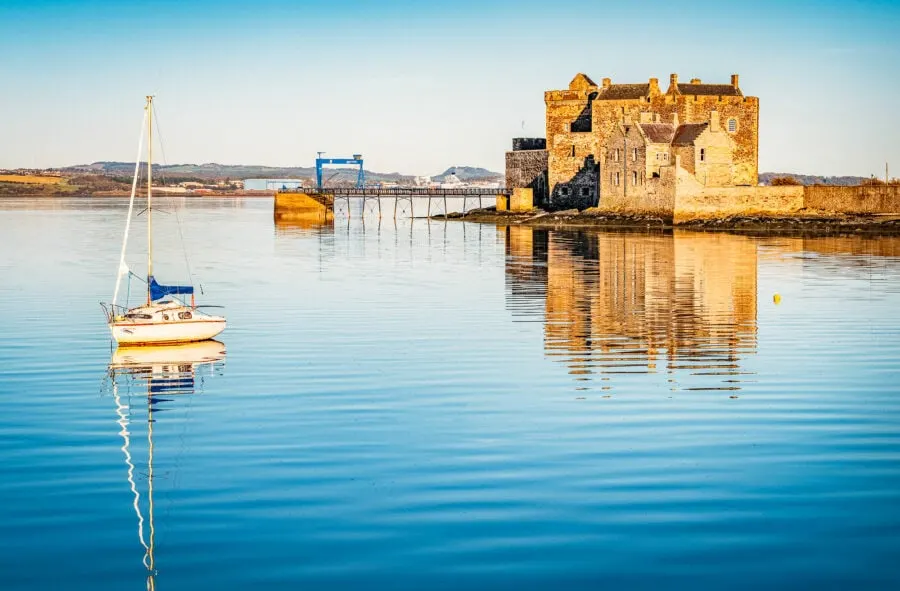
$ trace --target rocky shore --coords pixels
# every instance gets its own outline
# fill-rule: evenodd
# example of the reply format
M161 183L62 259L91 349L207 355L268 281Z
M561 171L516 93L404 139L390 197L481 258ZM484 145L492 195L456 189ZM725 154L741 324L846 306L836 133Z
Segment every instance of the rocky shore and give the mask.
M776 217L768 216L735 216L674 223L672 219L653 215L623 214L593 208L581 211L575 209L552 212L537 209L526 212L498 211L493 207L468 211L464 214L451 212L448 216L440 215L431 218L503 225L521 225L559 229L572 228L610 228L664 230L675 228L703 231L740 231L756 233L865 234L900 235L900 215L857 215L822 212L808 212L791 216Z

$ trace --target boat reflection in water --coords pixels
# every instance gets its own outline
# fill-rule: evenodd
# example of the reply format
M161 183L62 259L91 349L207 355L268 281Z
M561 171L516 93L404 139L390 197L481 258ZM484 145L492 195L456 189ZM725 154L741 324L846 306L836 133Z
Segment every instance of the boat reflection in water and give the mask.
M521 227L505 228L506 251L507 305L517 318L543 317L545 354L563 361L585 390L593 380L600 380L602 390L611 390L614 384L627 382L630 374L660 374L669 390L738 390L749 372L741 367L741 360L757 351L757 242L751 237L722 234L687 232L650 233L558 231Z
M156 530L154 520L154 431L158 411L175 408L176 400L185 399L202 390L204 379L220 374L224 365L225 347L221 342L210 340L201 342L163 346L119 347L113 354L108 368L107 383L115 402L122 446L134 511L137 519L138 539L144 550L143 563L147 571L147 589L155 589L157 570L155 559ZM146 438L141 432L146 423Z

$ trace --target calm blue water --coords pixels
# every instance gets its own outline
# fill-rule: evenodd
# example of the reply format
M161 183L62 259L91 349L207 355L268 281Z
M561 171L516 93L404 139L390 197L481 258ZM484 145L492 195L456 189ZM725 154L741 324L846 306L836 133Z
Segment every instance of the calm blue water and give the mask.
M225 305L229 323L220 348L136 353L124 369L113 355L99 301L111 298L125 211L122 201L4 201L0 211L0 589L153 589L357 588L899 588L900 578L900 239L763 238L718 234L583 233L401 220L339 220L334 230L273 226L271 199L168 202L157 216L156 275L172 283L188 277L185 253L205 293L197 302ZM137 218L129 265L143 274L144 216ZM130 301L140 300L140 285L134 281Z

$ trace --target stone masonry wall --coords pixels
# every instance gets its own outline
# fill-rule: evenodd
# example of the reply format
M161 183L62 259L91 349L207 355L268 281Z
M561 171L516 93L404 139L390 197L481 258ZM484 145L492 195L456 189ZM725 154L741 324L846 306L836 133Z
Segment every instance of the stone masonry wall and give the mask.
M758 185L758 143L759 101L757 97L683 95L676 98L673 105L664 101L660 108L664 121L666 112L678 111L680 123L701 123L709 121L711 111L715 109L719 114L722 128L728 130L728 119L736 119L737 127L734 132L729 132L735 143L734 156L734 185Z
M592 133L563 133L556 136L549 150L548 161L548 173L549 201L547 206L553 209L585 208L595 205L599 191L599 161L596 157L596 142Z
M865 185L844 187L832 186L806 186L804 204L806 208L811 209L845 213L869 214L874 213L900 213L900 185Z
M548 199L548 183L547 179L548 161L548 150L519 150L506 153L506 187L510 190L521 188L529 188L533 190L534 198L534 204L539 207L544 207Z
M603 193L599 206L600 210L612 213L627 214L650 214L658 216L666 220L671 220L673 216L676 183L675 166L665 166L660 168L660 176L648 178L644 190L638 194L630 194L626 196L621 193L617 194Z
M601 151L603 158L601 164L601 192L600 205L605 206L607 201L624 202L631 200L642 200L646 195L648 185L646 155L646 145L637 125L627 124L622 127L617 126L615 132L608 140L606 149Z
M692 190L682 185L677 188L674 203L674 222L678 223L699 219L722 218L737 215L790 215L804 208L804 187L799 186L715 187L702 187Z

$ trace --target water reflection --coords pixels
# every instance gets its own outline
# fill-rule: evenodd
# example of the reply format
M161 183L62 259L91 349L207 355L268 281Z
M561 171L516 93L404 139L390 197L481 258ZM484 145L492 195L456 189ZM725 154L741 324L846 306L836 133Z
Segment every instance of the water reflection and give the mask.
M157 567L155 554L156 546L156 525L154 519L154 452L154 431L158 413L169 408L179 398L184 399L202 390L205 377L219 374L224 366L225 348L219 341L210 340L204 342L165 346L121 347L114 352L108 367L107 384L114 399L122 443L121 449L127 469L127 480L133 499L133 506L137 521L137 535L144 552L142 561L146 571L146 586L152 590L156 588ZM135 436L146 423L146 440Z
M546 354L565 363L584 388L599 377L605 391L612 389L615 375L664 373L672 389L712 390L737 390L748 372L741 368L741 359L757 350L757 245L753 238L732 235L677 232L656 234L569 232L517 227L504 228L507 252L507 304L515 316L525 319L543 318Z
M310 215L306 216L284 217L275 218L275 226L277 234L291 234L295 233L303 235L310 234L330 234L334 232L335 222L333 216L315 215Z

